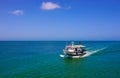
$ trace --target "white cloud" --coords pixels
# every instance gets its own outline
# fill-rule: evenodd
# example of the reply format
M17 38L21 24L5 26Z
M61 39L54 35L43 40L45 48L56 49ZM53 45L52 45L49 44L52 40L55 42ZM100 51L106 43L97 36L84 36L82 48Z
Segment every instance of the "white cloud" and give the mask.
M61 6L57 4L50 2L43 2L40 8L44 10L52 10L61 8Z
M8 13L15 15L19 15L17 16L22 15L25 13L21 10L13 10L15 11L11 11Z

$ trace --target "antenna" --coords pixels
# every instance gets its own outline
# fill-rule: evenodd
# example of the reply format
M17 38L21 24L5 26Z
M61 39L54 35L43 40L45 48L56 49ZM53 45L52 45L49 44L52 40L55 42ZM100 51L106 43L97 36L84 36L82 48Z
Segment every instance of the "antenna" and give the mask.
M72 41L72 46L74 46L74 41Z

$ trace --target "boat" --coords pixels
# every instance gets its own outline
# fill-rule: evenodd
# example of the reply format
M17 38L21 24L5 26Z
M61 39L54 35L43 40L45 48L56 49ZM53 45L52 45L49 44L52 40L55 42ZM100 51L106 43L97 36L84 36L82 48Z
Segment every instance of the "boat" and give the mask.
M87 53L86 52L86 46L82 45L82 41L81 43L80 41L78 45L74 45L74 42L72 42L71 45L67 45L67 43L64 50L63 48L63 54L60 55L60 57L69 58L80 58L84 57Z

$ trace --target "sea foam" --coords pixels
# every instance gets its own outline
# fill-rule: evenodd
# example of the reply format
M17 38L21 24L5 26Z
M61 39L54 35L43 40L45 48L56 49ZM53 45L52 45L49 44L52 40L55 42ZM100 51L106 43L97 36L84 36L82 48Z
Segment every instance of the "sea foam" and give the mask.
M108 47L104 47L104 48L97 49L92 51L88 51L85 53L88 53L83 56L81 57L87 57L98 52L103 50L107 48Z

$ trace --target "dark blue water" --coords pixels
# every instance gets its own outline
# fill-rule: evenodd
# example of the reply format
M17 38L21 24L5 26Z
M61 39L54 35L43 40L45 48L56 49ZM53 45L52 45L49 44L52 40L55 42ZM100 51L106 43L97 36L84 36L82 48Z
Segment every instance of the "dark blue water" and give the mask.
M69 59L61 58L59 55L63 53L63 48L65 47L66 43L65 41L1 41L0 44L0 78L120 78L120 42L118 41L84 41L83 44L88 48L86 49L90 52L92 52L96 51L97 52L93 54L81 59ZM103 48L105 49L101 50L99 49ZM76 41L75 43L77 44L78 42Z

